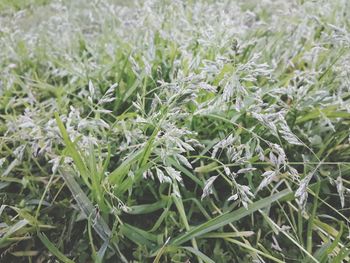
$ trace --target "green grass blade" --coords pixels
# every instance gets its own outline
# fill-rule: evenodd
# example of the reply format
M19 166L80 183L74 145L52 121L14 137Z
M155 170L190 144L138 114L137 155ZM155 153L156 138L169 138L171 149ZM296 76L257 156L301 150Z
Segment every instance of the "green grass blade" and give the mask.
M86 166L80 154L76 149L74 143L71 141L66 129L64 125L57 112L54 113L57 124L61 133L63 139L66 145L66 147L70 155L73 159L75 164L85 183L90 188L92 187L91 186L88 179L88 171Z
M113 184L117 185L121 184L121 183L129 171L131 165L138 161L143 152L143 150L141 149L137 151L129 156L126 160L122 162L122 164L111 173L110 174L108 178L110 183Z
M151 204L146 204L133 206L129 207L131 209L127 211L125 211L129 214L134 214L132 215L141 214L146 214L151 213L158 210L163 208L167 205L168 201L164 199Z
M188 241L193 238L197 237L201 235L215 230L230 223L234 222L257 211L258 210L271 205L274 202L283 198L293 197L293 193L288 189L286 189L273 195L260 200L248 206L247 210L243 207L242 207L235 211L223 214L212 219L207 222L200 225L192 228L184 234L179 236L172 240L171 244L176 245L180 245Z
M148 247L150 249L154 249L156 248L157 236L148 232L132 226L127 224L124 224L120 226L120 230L122 234L135 243L144 246Z
M271 260L274 262L281 263L285 262L273 256L255 248L245 243L244 243L232 238L226 238L226 240L239 246L258 254Z
M21 229L26 226L29 222L28 220L24 219L21 220L17 222L13 225L8 228L4 235L0 239L0 246L13 234L17 231Z
M321 183L319 180L317 183L317 185L314 198L314 202L311 215L310 216L308 221L307 236L307 251L310 253L312 253L312 245L313 241L312 236L313 232L314 218L315 218L318 204L318 202L317 202L319 194Z
M339 243L340 241L340 239L343 233L343 225L341 222L340 227L340 229L338 235L333 241L334 242L329 242L323 245L315 252L314 257L320 262L324 262L327 258L329 254L333 252L333 251Z
M89 199L80 187L78 183L74 180L73 176L67 172L60 169L59 171L62 176L63 177L75 200L82 213L88 218L95 213L95 210L93 205ZM108 240L111 235L111 231L106 223L101 216L97 215L91 219L94 221L93 226L98 235L105 241Z
M193 254L197 256L197 258L201 259L203 262L208 263L216 263L207 256L200 251L192 247L179 247L186 250L187 250Z
M51 242L47 237L45 234L38 232L37 235L41 241L51 253L55 256L61 261L65 263L74 263L74 261L69 259L61 252L57 249L56 245Z

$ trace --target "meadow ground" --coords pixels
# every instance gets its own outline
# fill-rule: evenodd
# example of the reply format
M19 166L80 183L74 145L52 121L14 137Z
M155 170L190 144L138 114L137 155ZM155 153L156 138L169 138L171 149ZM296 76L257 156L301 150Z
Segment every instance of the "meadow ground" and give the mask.
M350 0L321 1L296 0L230 1L200 0L196 1L162 0L136 1L0 0L0 262L267 262L350 262L350 204Z

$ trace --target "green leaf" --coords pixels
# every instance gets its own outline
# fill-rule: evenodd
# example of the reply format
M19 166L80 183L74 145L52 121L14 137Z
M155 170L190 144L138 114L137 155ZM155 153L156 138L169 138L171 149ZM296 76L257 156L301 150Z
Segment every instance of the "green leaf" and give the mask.
M300 115L296 122L297 124L301 124L301 123L316 119L321 118L324 116L330 119L341 118L350 119L350 113L346 111L337 111L335 106L330 106L332 107L324 108L325 109L316 108L310 112L306 114Z
M122 184L121 183L125 177L125 175L129 172L130 168L131 165L137 161L138 161L143 152L143 149L140 149L131 155L124 161L123 161L121 165L111 173L108 177L109 182L116 185Z
M131 209L127 211L125 211L129 214L134 214L132 215L141 214L146 214L151 213L158 210L163 208L167 205L168 201L166 200L161 200L154 203L150 204L148 204L139 205L128 207Z
M139 245L144 245L150 249L154 249L156 248L157 236L141 229L132 226L127 224L124 224L120 226L120 230L122 234L135 243Z
M8 228L5 233L0 239L0 245L1 245L13 234L17 231L26 226L29 222L28 220L24 219L21 220L17 222L13 225Z
M45 234L38 232L37 235L41 241L51 253L55 256L61 261L65 263L74 263L74 261L68 258L62 253L57 249L56 245L51 242L47 237Z
M202 260L207 263L216 263L212 260L207 256L200 251L196 249L192 248L194 247L189 247L185 246L187 247L180 247L180 248L187 250L195 255Z
M61 120L57 112L54 113L56 121L67 149L69 154L72 158L74 162L86 185L90 188L91 188L91 186L88 179L88 171L86 166L80 154L76 149L74 143L71 141L69 136L66 130L64 125Z
M92 215L94 214L95 210L94 206L92 203L80 187L78 183L74 180L73 176L66 171L59 169L60 174L61 174L65 181L68 187L72 193L75 200L82 213L88 218ZM93 218L94 224L93 222L93 227L98 234L104 241L108 240L111 235L111 231L106 223L101 216L97 215Z
M343 233L343 223L341 223L339 232L336 238L331 242L326 243L319 248L315 253L314 256L320 262L325 262L325 261L330 253L334 252L333 251L340 242L340 239Z
M235 211L225 213L212 219L207 222L200 225L192 228L188 231L172 240L171 244L176 245L180 245L194 238L215 230L228 224L236 221L255 212L260 209L270 206L272 203L282 199L283 198L289 198L293 197L293 193L290 189L286 189L273 195L260 200L248 206L247 210L243 207L242 207Z

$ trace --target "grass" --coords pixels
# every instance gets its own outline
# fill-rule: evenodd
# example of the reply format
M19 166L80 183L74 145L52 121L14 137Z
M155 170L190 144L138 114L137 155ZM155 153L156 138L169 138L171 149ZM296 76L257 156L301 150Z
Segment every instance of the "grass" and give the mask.
M33 0L29 1L0 1L0 262L283 262L349 262L350 125L349 2L344 0L326 1L172 1L168 0L134 1L68 1Z

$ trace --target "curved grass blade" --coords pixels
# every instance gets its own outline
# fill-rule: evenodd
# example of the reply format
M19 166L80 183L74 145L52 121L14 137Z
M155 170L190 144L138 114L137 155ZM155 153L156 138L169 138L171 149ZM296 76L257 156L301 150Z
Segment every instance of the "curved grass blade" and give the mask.
M195 255L206 263L215 263L214 261L200 251L192 247L187 247L188 246L184 247L179 247L186 250L187 250L193 254Z
M91 186L88 179L88 171L86 166L80 154L76 149L74 143L71 141L66 129L64 125L57 112L54 113L57 124L61 133L63 139L66 145L66 147L75 164L85 183L91 188Z
M293 198L293 193L290 189L286 189L273 195L266 198L260 200L248 206L247 210L243 207L235 211L226 213L216 217L212 219L207 222L195 227L194 227L185 233L175 238L171 243L173 245L180 245L194 238L217 229L228 224L236 221L257 211L258 210L271 205L274 202L283 198Z
M278 263L282 263L285 262L281 260L266 253L251 246L245 243L244 243L232 238L226 238L224 239L230 242L240 246L241 247L246 248L246 249L256 253L267 258L268 258L273 261Z
M59 168L59 173L61 174L65 181L80 209L83 214L88 218L95 213L94 206L82 190L79 185L69 173ZM100 237L104 242L109 242L112 235L112 232L107 224L101 216L97 212L92 218L92 225L94 229ZM122 262L128 262L124 256L120 251L117 244L114 242L112 242L110 247L118 253Z
M82 190L79 185L69 173L60 169L59 171L60 173L64 179L68 187L72 193L75 200L82 213L88 218L95 213L95 209L93 205L86 195ZM106 223L103 219L102 217L97 214L92 219L93 223L93 227L98 234L104 241L108 240L111 235L111 231Z
M138 214L146 214L151 213L158 210L163 208L167 205L168 201L163 199L154 203L150 204L137 205L129 207L130 209L131 210L127 210L126 213L135 215Z
M150 249L154 249L156 248L157 236L141 229L132 226L127 224L123 224L120 228L122 234L135 243L144 246L148 247Z
M13 225L9 227L4 235L0 239L0 246L13 234L17 231L26 226L29 222L28 220L24 219L22 219Z
M63 253L59 251L53 243L49 240L45 234L38 232L37 235L41 241L51 253L55 256L61 261L65 263L74 263L74 261L66 257Z
M336 247L339 244L341 236L342 236L343 232L343 225L341 222L339 232L337 236L334 240L333 242L329 242L320 247L315 253L314 256L320 262L325 262L327 258L327 257Z

